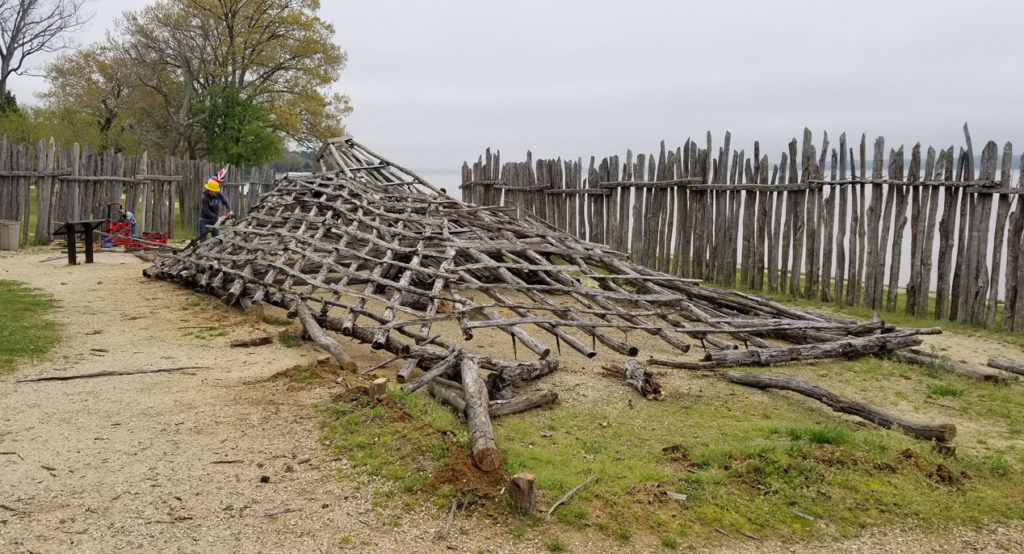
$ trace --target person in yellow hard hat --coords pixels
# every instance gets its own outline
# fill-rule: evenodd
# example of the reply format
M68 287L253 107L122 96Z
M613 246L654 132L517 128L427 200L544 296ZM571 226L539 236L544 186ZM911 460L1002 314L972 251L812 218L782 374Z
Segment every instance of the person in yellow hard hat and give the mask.
M218 236L219 233L215 225L219 217L221 203L225 206L228 212L227 215L229 218L234 216L229 200L220 191L220 184L224 181L215 177L207 181L200 203L199 231L201 243L207 239L206 233L208 229L211 236Z

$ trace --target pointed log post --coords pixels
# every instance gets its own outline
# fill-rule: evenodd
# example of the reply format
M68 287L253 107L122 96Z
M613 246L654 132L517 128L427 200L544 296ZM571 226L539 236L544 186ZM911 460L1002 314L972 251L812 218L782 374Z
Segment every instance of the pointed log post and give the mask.
M466 420L470 433L472 457L476 466L484 471L494 471L501 466L502 458L500 453L497 449L488 411L488 395L486 386L480 377L478 364L473 359L463 358L461 362L461 373L466 402Z

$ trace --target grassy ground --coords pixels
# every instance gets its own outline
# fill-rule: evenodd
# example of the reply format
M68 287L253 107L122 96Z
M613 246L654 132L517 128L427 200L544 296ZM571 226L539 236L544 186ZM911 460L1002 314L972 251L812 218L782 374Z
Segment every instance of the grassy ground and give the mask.
M513 537L534 536L554 543L567 532L593 532L624 543L672 548L692 540L712 540L720 529L734 536L747 532L774 539L854 536L868 527L912 524L935 527L1024 518L1024 407L1018 387L981 384L942 372L875 358L822 365L786 365L785 374L823 384L839 393L885 406L913 419L956 422L962 431L956 456L947 456L928 443L831 413L820 405L788 393L759 392L729 384L713 376L674 375L663 380L667 399L661 402L590 399L495 420L494 430L507 473L535 473L540 507L544 508L592 474L598 478L580 491L549 520L514 516L503 498L481 499L473 489L470 503L502 521ZM437 483L430 475L444 471L453 451L466 447L465 425L422 391L412 396L393 390L391 405L340 401L320 408L324 418L324 438L356 465L347 478L369 476L381 503L436 504L441 513L453 494L467 494L457 486ZM689 496L683 504L668 498L665 490Z
M5 314L0 319L0 373L4 373L13 369L19 361L44 356L59 339L59 328L48 316L55 306L55 301L43 292L16 281L0 280L0 313Z

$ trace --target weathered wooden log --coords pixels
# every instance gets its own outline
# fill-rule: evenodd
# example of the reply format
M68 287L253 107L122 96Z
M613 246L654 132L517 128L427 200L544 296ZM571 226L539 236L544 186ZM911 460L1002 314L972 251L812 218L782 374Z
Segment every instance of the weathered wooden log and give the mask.
M303 302L295 302L294 308L305 330L313 341L319 346L333 356L344 371L354 371L358 368L339 343L334 339L327 335L316 321L310 309Z
M882 427L899 430L915 437L928 440L949 441L955 438L957 430L955 424L931 424L912 421L885 412L867 404L842 398L823 388L795 378L761 374L757 374L729 371L726 378L731 382L760 389L775 389L792 391L821 402L835 411L856 416Z
M627 358L622 366L606 365L602 367L606 373L615 377L623 379L630 385L637 390L646 398L650 400L662 400L664 396L660 385L657 381L638 360L631 358Z
M657 358L652 357L647 360L648 365L655 365L677 369L696 370L715 370L718 366L713 362L702 361L696 362L689 362Z
M470 434L471 453L476 466L484 471L494 471L500 467L502 460L501 454L497 449L488 411L488 394L486 386L480 377L478 364L474 360L463 358L461 362L461 374L466 400L466 419Z
M448 356L436 363L433 367L416 378L405 383L404 387L407 392L414 392L428 383L433 379L452 372L462 359L462 352L461 348L455 348Z
M230 347L255 347L270 344L273 340L270 335L259 336L246 338L234 339L230 341Z
M892 358L900 361L917 365L940 368L965 377L995 383L1005 383L1014 377L1013 375L993 369L966 364L943 358L938 357L916 349L909 349L889 353Z
M987 365L990 367L1014 373L1020 375L1024 375L1024 363L1002 358L989 358Z
M521 515L530 515L534 509L535 501L535 475L524 473L520 473L513 476L510 480L508 491L510 499Z
M504 400L491 400L488 404L488 409L490 417L495 418L522 412L535 408L547 405L556 401L559 395L555 392L550 390L541 390L522 393L510 399Z
M506 400L490 400L488 404L488 412L491 418L495 418L522 412L553 403L557 400L558 396L554 391L544 390L523 393ZM455 412L461 414L465 414L466 404L464 396L459 390L452 387L442 379L437 379L435 383L431 383L428 390L433 397L452 407Z
M757 349L707 352L705 361L713 362L719 367L751 365L765 365L802 360L859 356L887 352L920 345L924 340L908 331L891 334L854 338L830 342L766 349Z

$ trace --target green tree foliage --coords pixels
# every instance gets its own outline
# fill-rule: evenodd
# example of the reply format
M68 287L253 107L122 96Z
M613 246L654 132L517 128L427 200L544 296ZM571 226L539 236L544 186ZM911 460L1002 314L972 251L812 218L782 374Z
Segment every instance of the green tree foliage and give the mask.
M206 147L205 157L211 161L235 165L258 164L277 158L283 151L283 141L269 128L267 110L242 96L233 89L219 88L206 92L200 103L195 106L195 111L200 114L199 119L204 132L203 141Z
M234 160L244 157L251 163L267 162L283 152L283 143L314 149L326 138L343 134L342 118L350 111L347 97L328 92L344 65L347 56L333 41L334 27L318 17L319 2L315 0L159 0L145 7L126 12L106 41L59 58L47 69L51 87L43 96L47 110L56 112L72 106L86 114L98 131L96 148L145 149L152 153L199 156L208 154Z

